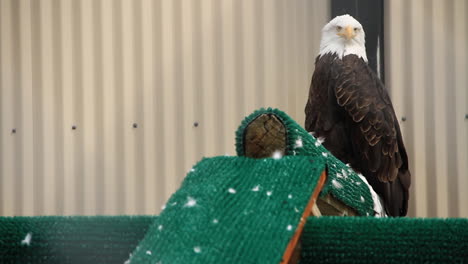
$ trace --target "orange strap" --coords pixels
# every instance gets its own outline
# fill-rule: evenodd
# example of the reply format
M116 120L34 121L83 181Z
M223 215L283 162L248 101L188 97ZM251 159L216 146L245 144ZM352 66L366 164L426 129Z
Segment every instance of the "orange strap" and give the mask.
M327 177L326 171L324 170L321 175L314 190L308 203L303 213L298 226L291 240L286 249L280 264L284 264L289 263L290 260L296 247L303 230L307 217L311 215L312 208L316 201L323 187Z

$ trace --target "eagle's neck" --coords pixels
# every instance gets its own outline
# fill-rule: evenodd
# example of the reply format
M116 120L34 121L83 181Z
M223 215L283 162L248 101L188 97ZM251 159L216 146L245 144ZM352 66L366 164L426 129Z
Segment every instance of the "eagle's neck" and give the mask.
M352 54L356 55L361 58L366 62L368 61L366 54L365 45L361 44L354 40L350 41L346 41L341 39L337 39L327 40L326 38L322 38L320 49L319 56L322 56L326 54L336 54L341 60L344 56Z

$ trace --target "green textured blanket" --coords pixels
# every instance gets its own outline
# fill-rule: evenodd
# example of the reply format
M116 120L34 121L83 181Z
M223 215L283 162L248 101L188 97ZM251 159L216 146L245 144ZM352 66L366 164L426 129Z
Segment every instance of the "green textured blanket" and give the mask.
M429 219L395 218L341 217L321 217L308 219L302 238L302 263L468 263L468 219Z
M218 157L205 159L198 163L187 176L179 190L169 199L164 210L149 230L144 240L139 245L129 262L134 263L279 263L288 244L294 234L313 191L324 168L324 163L320 158L286 156L281 159L254 159L239 157Z
M69 217L51 216L43 217L0 217L0 263L122 263L129 258L130 254L147 232L149 225L155 221L156 216L96 216L92 217L78 216Z

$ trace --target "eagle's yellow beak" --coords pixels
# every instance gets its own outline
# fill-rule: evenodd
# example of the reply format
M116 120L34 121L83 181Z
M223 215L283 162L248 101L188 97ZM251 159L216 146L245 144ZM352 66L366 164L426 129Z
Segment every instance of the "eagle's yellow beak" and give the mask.
M355 31L354 30L351 26L347 26L338 33L336 34L343 37L349 40L355 37L356 35Z

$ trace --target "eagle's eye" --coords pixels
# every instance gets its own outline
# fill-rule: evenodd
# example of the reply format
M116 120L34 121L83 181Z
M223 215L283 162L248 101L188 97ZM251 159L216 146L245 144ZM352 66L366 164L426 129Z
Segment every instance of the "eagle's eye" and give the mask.
M357 28L356 26L354 29L355 32L358 32L359 30L358 26Z
M336 29L337 31L341 31L342 29L342 27L341 26L337 26Z

